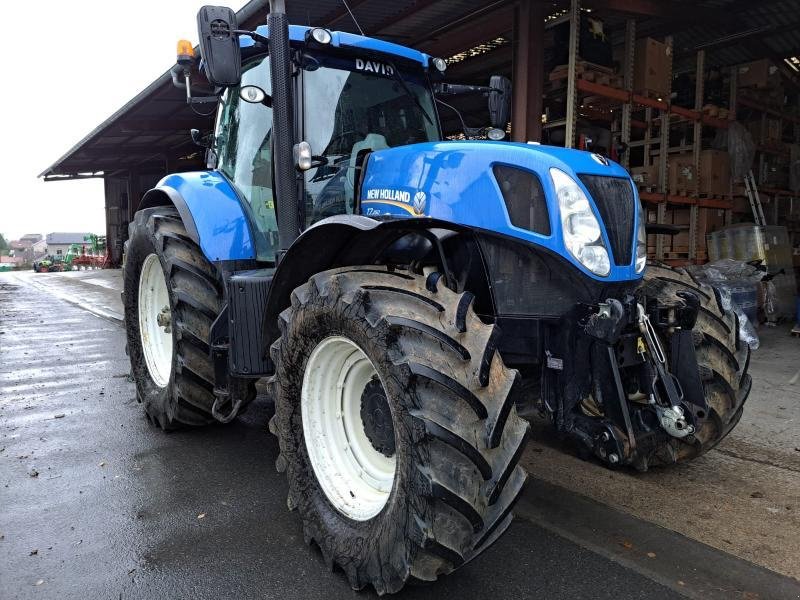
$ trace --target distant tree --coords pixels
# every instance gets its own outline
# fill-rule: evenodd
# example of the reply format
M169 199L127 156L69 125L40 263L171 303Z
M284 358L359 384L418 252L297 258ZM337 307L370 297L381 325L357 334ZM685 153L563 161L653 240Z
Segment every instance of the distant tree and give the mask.
M7 255L9 252L9 247L7 242L2 234L0 234L0 255Z

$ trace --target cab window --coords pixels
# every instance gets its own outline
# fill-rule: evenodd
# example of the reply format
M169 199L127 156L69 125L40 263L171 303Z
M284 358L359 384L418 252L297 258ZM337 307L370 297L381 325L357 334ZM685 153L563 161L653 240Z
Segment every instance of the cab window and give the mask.
M248 202L253 221L258 231L255 232L257 253L260 260L273 260L278 246L277 224L274 207L275 200L273 193L271 149L272 125L272 109L262 104L253 104L241 100L239 94L241 86L255 85L270 93L271 89L268 57L264 56L253 60L243 65L241 84L227 89L222 96L215 132L215 147L218 169L227 176L242 197Z

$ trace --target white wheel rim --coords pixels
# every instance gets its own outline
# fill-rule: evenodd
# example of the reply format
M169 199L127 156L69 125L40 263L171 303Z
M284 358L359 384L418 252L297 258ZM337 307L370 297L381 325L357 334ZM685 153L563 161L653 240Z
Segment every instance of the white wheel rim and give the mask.
M173 342L171 330L171 316L168 291L163 270L156 254L149 254L143 262L139 283L138 298L138 315L141 344L147 369L154 383L161 388L166 387L171 376L172 366Z
M332 336L322 340L314 349L309 357L304 376L301 395L301 411L305 443L315 475L328 499L339 512L356 521L366 521L379 514L388 501L393 485L396 468L396 454L388 458L374 448L366 434L361 416L361 398L366 385L378 374L374 365L360 347L346 337Z

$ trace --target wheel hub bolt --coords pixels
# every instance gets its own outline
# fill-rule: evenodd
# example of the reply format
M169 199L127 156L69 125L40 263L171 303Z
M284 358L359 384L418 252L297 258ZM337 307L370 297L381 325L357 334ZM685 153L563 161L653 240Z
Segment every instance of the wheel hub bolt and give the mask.
M159 326L164 328L165 333L171 333L171 313L169 307L165 306L159 313L156 318L157 323Z

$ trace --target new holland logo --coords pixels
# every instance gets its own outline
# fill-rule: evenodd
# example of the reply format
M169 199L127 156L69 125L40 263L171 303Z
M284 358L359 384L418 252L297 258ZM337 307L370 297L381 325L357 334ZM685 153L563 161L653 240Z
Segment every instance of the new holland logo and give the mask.
M604 166L609 166L610 162L609 161L606 157L596 153L592 153L591 156L595 161Z
M414 197L412 206L415 214L420 215L424 213L426 206L426 193L423 191L417 191Z

